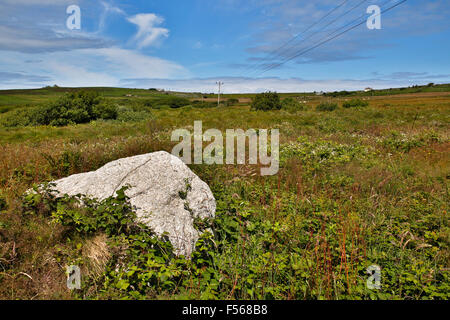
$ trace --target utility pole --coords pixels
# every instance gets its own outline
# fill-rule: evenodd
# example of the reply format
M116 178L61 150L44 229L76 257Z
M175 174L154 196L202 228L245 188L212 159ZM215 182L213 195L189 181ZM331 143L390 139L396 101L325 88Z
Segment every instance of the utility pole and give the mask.
M216 84L217 84L219 89L218 90L218 108L220 104L220 98L221 86L225 84L224 83L220 81L217 81Z

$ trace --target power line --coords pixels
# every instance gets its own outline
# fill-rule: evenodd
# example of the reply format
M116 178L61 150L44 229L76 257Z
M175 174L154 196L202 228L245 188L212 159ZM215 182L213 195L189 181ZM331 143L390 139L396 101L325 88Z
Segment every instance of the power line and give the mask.
M265 59L271 59L273 55L276 55L277 51L284 48L292 42L296 40L300 35L305 33L328 17L329 16L348 2L350 0L345 0L340 4L334 8L317 21L316 22L312 24L303 31L299 33L293 37L285 43L276 49L272 51L267 54L269 56ZM254 69L252 68L256 66L255 65L251 65L246 68L247 69ZM257 64L256 67L258 66Z
M311 25L302 32L293 37L288 41L273 52L274 53L275 53L279 50L285 47L289 44L296 40L300 35L305 33L321 22L337 10L347 3L350 0L345 0L339 5L330 11L320 19ZM363 0L366 1L368 0Z
M291 50L295 49L295 46L306 41L307 40L311 39L314 35L321 33L323 31L328 27L346 15L360 6L365 2L369 0L362 0L357 4L350 9L333 20L331 21L319 30L309 35L308 37L301 39L301 41L297 43L297 44L286 50L285 50L278 55L281 58L286 55L288 55ZM271 66L274 64L273 63L268 66L266 66L266 68Z
M300 52L299 52L292 56L286 59L281 62L274 65L270 66L262 71L259 75L266 72L278 67L289 61L290 61L326 43L337 38L342 35L358 27L366 22L366 18L364 20L353 26L343 31L332 37L320 42L317 44ZM381 12L377 16L387 12L402 4L408 0L402 0L394 5L386 9L385 9ZM334 32L330 34L336 33L336 31L335 30Z

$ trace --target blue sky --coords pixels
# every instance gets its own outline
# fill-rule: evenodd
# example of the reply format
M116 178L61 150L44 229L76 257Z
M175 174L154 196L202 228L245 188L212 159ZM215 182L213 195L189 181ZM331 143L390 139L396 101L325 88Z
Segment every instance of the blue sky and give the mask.
M33 88L56 84L63 86L114 86L138 88L157 87L171 90L215 92L217 79L225 82L224 92L259 92L269 90L281 92L306 91L357 90L367 87L382 88L418 84L450 82L450 0L409 0L391 11L381 15L381 30L369 30L364 22L370 15L365 12L369 5L379 5L383 10L401 0L295 0L188 0L130 1L108 0L0 0L0 88ZM363 21L362 25L335 39L273 69L263 72L268 65L273 65L311 47L352 21ZM70 5L79 5L81 12L81 30L71 30L66 27L67 14L65 9ZM325 19L319 20L338 5L343 5ZM298 37L287 46L280 47L294 37Z

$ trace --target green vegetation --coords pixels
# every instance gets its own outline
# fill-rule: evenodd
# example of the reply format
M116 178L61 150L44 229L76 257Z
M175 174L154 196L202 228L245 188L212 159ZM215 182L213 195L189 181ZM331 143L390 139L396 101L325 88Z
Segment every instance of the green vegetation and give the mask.
M227 106L231 106L238 105L239 103L239 99L235 98L230 98L226 100L226 104Z
M116 119L118 115L117 107L110 103L101 99L97 93L90 91L78 91L80 92L71 93L64 95L54 102L49 103L38 107L14 110L6 115L3 120L3 126L11 127L33 125L65 126L71 124L87 123L93 120L100 119Z
M321 102L316 108L317 111L333 111L337 109L338 108L338 104L333 102Z
M273 110L278 110L282 107L279 95L275 92L264 92L266 93L262 93L255 96L252 101L252 105L251 105L253 110L260 110L264 111Z
M79 91L81 92L71 93L66 95L59 99L55 103L51 103L46 106L35 109L35 123L41 125L64 126L70 124L75 124L86 123L100 118L107 119L113 119L117 118L117 110L115 106L102 102L97 93L86 91Z
M196 108L212 108L217 107L217 102L208 101L204 101L194 100L191 105Z
M294 113L298 111L301 111L305 109L305 106L297 101L296 99L292 97L288 97L288 98L283 99L281 103L282 105L282 109L287 111L290 112Z
M146 106L154 108L158 108L162 106L167 106L171 108L178 108L189 105L190 103L189 99L188 99L181 97L171 96L167 96L165 97L151 100L147 100L145 103Z
M210 103L210 107L195 108L202 97L195 94L163 93L154 90L102 89L92 88L106 101L117 106L118 119L94 121L60 127L34 125L0 128L0 299L354 299L449 299L450 295L449 156L450 93L368 97L369 106L361 108L337 108L332 112L318 112L315 107L322 102L343 105L344 99L298 94L279 94L281 105L303 100L301 112L285 112L290 109L251 110L250 101L255 95L225 95L224 99L239 98L241 104L218 108L211 95L202 103ZM190 261L173 255L171 244L164 237L158 238L145 226L137 223L124 192L99 203L82 197L53 197L50 192L24 194L33 186L73 174L94 170L115 159L162 150L170 151L175 143L170 141L171 131L177 128L191 128L195 120L203 120L203 129L216 128L223 132L229 128L278 128L280 132L280 171L276 176L262 177L257 166L191 165L191 169L210 186L217 201L216 220L195 222L198 229L205 230ZM40 90L18 92L26 102L38 94L40 101L34 105L7 105L12 109L0 115L1 121L15 112L46 106L67 94L64 88L47 88L47 97ZM83 277L81 290L67 291L65 267L69 265L80 265ZM179 108L147 106L145 101L162 99L168 96L187 98L190 104ZM381 266L381 290L366 288L367 268L372 265ZM76 204L81 199L87 204L81 208Z
M349 101L345 101L342 106L345 108L366 107L370 104L366 101L364 101L360 99L352 99Z
M376 90L372 90L367 92L361 91L337 91L333 92L325 93L325 96L332 97L360 96L380 96L402 94L420 93L435 92L450 92L450 84L428 84L426 85L416 85L409 87L395 88Z

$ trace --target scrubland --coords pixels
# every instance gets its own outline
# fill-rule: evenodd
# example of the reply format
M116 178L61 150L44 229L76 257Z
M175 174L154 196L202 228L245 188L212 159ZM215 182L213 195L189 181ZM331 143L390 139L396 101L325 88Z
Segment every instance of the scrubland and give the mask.
M301 107L269 111L250 111L249 102L253 95L231 95L225 98L240 99L229 105L214 106L203 102L213 99L211 95L169 93L193 102L182 107L156 106L150 101L165 98L166 94L155 91L102 88L95 89L111 103L118 106L118 117L110 120L97 119L88 123L59 126L22 124L14 118L56 99L70 89L49 88L40 90L0 91L0 274L0 299L333 299L448 299L450 295L449 207L450 149L450 91L397 93L324 96L308 94L283 94L301 102ZM217 219L212 223L197 221L198 228L213 231L204 233L191 260L173 256L170 243L156 237L144 226L137 224L124 194L80 209L71 198L55 199L48 195L23 195L26 190L36 185L76 173L94 170L115 159L161 150L171 151L176 142L170 142L171 131L180 128L192 129L196 120L203 120L203 129L280 129L280 170L276 176L261 176L257 165L190 165L191 169L210 186L217 201ZM82 270L82 289L69 291L66 286L66 269L67 265L79 265ZM367 288L367 267L377 264L381 269L381 286L379 290ZM343 103L356 97L367 103L362 106L344 108ZM318 111L317 107L321 102L335 103L339 106L333 111Z

